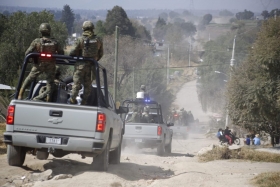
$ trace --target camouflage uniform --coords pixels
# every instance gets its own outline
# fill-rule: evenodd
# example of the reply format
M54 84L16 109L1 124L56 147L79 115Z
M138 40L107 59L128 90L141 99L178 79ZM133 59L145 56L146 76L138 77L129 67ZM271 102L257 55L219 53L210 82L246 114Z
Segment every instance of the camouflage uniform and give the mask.
M35 100L42 100L43 98L47 98L46 101L49 102L51 101L51 96L54 88L55 68L56 63L54 59L50 58L45 58L39 57L38 59L38 63L34 63L30 73L29 74L23 83L19 93L19 95L18 99L22 99L23 94L27 86L42 73L46 74L47 85L46 86L46 91L33 98ZM41 38L37 38L34 40L26 51L25 54L26 55L30 53L35 52L42 53L40 52L55 54L64 54L64 52L60 45L55 39L50 37L50 35L51 29L49 24L47 23L42 23L40 26L39 31L41 32L42 36ZM51 50L52 51L44 51L45 49L46 48L42 49L44 44L49 43L50 41L52 45Z
M133 110L133 112L131 118L127 121L125 122L140 122L140 115L138 111L138 109L136 106Z
M53 93L52 95L54 96L57 95L57 87L59 85L60 81L60 73L61 75L60 69L57 65L56 67L55 74L54 84L57 86L55 87L54 86ZM44 98L40 99L41 100L46 101L47 97L46 96L48 95L46 95L43 93L47 91L47 86L43 86L39 91L39 95L45 95L45 96Z
M150 106L145 106L144 108L144 112L142 114L142 122L145 123L149 123L150 122L149 107Z
M102 41L93 33L94 25L89 21L85 21L83 24L83 36L77 39L76 44L75 42L74 47L70 52L70 56L81 56L90 58L94 58L97 62L98 61L102 58L103 54L103 45ZM93 65L91 61L78 61L75 66L75 68L73 76L73 80L74 84L72 88L72 95L70 99L70 103L72 104L76 104L77 102L76 98L81 88L81 84L85 85L84 86L84 91L83 96L82 105L86 105L87 103L88 98L90 94L92 81L91 78L91 71L93 67ZM95 74L93 74L93 79L95 79ZM95 73L95 71L92 72Z

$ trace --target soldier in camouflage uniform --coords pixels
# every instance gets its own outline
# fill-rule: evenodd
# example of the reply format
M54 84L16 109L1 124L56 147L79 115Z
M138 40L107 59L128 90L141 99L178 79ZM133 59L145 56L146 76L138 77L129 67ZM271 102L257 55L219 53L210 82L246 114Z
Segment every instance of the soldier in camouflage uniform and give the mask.
M83 32L82 37L78 38L75 44L74 43L74 47L70 52L70 56L81 56L89 58L92 58L98 61L102 58L103 54L103 44L100 38L99 38L95 35L94 34L94 30L93 32L94 27L93 23L89 21L85 21L82 28ZM72 95L70 99L70 103L73 104L77 104L77 102L76 98L81 88L81 84L85 85L84 86L84 91L83 96L82 105L86 105L87 103L88 98L90 94L92 81L91 78L91 71L93 66L92 62L88 61L77 61L74 72L73 79L74 84L72 88ZM95 79L95 74L94 76L95 71L93 71L93 79Z
M138 111L138 107L136 106L134 106L133 111L131 118L127 121L125 122L140 122L140 115Z
M23 83L19 93L18 99L22 99L23 95L24 92L27 86L42 73L46 74L47 85L46 86L46 91L43 92L34 98L32 99L35 100L41 100L45 98L48 103L49 101L50 103L52 94L54 87L54 83L55 75L56 63L54 59L53 58L49 58L39 57L37 63L34 63L30 73ZM25 55L34 52L52 54L64 54L63 48L60 45L55 39L50 37L51 29L50 25L47 23L42 23L39 28L40 34L41 32L42 37L38 38L37 38L32 42L30 46L25 53Z
M142 114L142 122L145 123L149 123L150 121L150 117L149 113L150 109L149 106L145 106L144 108L144 112Z
M55 85L53 92L53 96L56 96L57 94L57 87L61 81L60 78L61 72L59 66L56 66L55 75L54 83ZM43 86L39 91L39 94L44 94L42 93L46 92L47 88L47 86ZM47 97L41 99L42 101L46 101Z

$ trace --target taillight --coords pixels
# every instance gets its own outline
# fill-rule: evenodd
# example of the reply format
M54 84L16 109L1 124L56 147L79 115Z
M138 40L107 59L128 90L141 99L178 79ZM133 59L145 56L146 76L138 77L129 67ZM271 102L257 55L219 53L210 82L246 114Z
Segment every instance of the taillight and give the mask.
M14 105L10 105L9 107L8 105L6 120L6 124L11 125L15 124L14 123L14 119L15 107Z
M157 135L159 135L159 137L162 133L162 127L160 126L158 126L157 131Z
M41 57L51 57L51 54L49 54L41 53Z
M103 113L98 113L97 117L96 132L104 132L105 130L106 119L106 115Z
M177 117L179 115L176 114L173 116Z

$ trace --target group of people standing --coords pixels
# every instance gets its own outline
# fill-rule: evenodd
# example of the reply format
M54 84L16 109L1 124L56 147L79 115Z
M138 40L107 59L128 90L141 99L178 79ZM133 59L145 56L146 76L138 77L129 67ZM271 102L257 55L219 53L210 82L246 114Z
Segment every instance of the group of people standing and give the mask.
M38 60L34 60L33 65L31 71L23 83L19 92L18 99L22 99L26 88L30 85L32 81L36 79L40 74L45 73L47 82L46 89L32 100L44 100L47 102L52 102L52 97L55 85L56 69L57 69L56 62L54 58L39 57ZM97 37L94 33L94 24L90 21L85 21L82 26L83 32L82 36L77 39L72 49L69 54L71 56L78 56L83 57L92 58L98 61L102 58L103 54L103 44L100 38ZM75 67L73 74L73 80L74 84L72 88L72 94L70 100L70 104L77 104L76 98L83 84L84 88L83 99L81 104L86 106L90 91L91 85L93 80L95 80L95 71L92 71L93 65L91 61L81 60L76 62ZM51 27L49 23L42 23L39 28L39 32L41 33L41 37L36 39L31 43L29 48L26 50L25 55L33 52L40 53L53 54L57 54L64 55L64 51L60 43L55 39L51 37Z
M188 112L183 108L182 107L178 113L174 107L171 112L171 115L169 117L169 121L172 123L176 124L177 121L179 124L180 125L184 125L182 126L190 125L188 124L195 122L194 117L191 111L188 111Z

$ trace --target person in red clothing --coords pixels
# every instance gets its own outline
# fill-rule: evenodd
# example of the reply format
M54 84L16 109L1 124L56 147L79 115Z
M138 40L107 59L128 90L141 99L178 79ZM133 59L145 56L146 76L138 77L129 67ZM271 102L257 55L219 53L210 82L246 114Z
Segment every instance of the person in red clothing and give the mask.
M224 131L225 138L228 140L230 146L232 144L231 131L231 129L230 131L228 125Z

